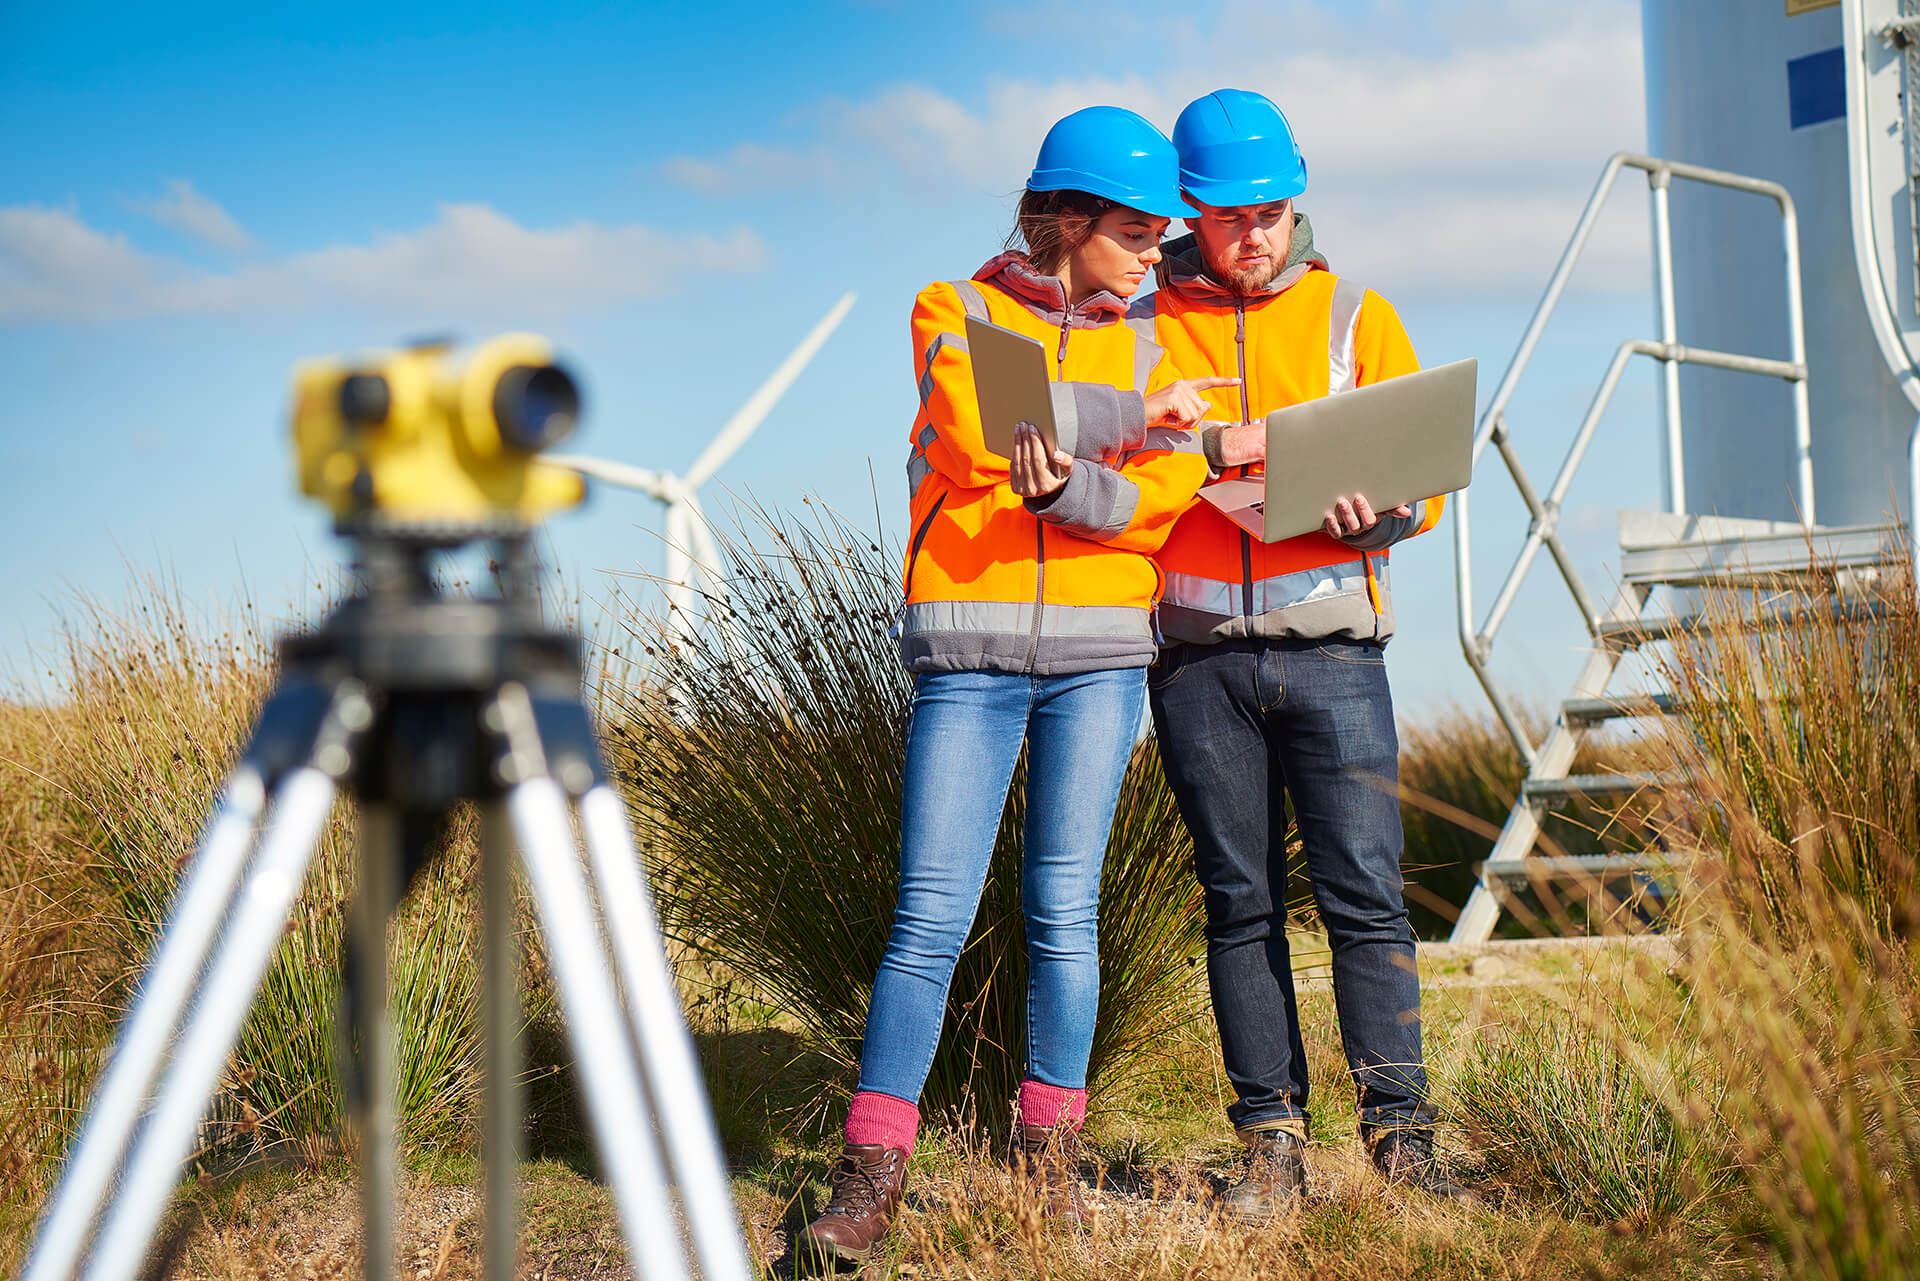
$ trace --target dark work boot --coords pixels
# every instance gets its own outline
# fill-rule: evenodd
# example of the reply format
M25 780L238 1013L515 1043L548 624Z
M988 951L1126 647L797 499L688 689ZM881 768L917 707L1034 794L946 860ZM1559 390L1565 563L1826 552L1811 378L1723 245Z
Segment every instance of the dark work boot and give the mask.
M803 1232L794 1246L800 1257L818 1260L862 1261L886 1238L905 1190L907 1151L874 1144L859 1145L848 1143L830 1173L831 1197L819 1216Z
M1476 1200L1472 1191L1448 1178L1434 1152L1432 1130L1424 1127L1382 1128L1372 1140L1372 1159L1375 1166L1391 1184L1411 1187L1433 1196L1464 1202Z
M1017 1182L1024 1182L1038 1195L1046 1216L1084 1222L1089 1216L1082 1194L1079 1172L1081 1150L1079 1130L1069 1125L1062 1124L1052 1128L1030 1125L1016 1125L1010 1144L1010 1162Z
M1259 1221L1289 1214L1303 1202L1306 1187L1305 1144L1299 1136L1287 1130L1267 1130L1242 1134L1248 1148L1244 1176L1226 1195L1224 1204L1228 1213L1242 1220Z

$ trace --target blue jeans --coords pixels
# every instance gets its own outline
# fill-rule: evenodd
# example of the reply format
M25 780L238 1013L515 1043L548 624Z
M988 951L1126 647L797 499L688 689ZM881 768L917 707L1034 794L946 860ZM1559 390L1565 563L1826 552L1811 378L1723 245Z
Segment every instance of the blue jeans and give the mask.
M1403 842L1397 797L1397 739L1381 645L1345 642L1234 641L1171 647L1148 676L1161 762L1195 844L1195 864L1206 904L1210 993L1235 1099L1227 1113L1240 1129L1307 1117L1309 1085L1285 929L1285 803L1290 800L1316 904L1330 940L1336 1012L1364 1129L1431 1123L1421 1045L1419 987L1399 865Z
M1130 668L1045 677L985 671L920 674L916 679L904 766L900 888L892 930L875 982L863 1041L859 1088L917 1102L933 1060L955 963L977 911L1012 775L1024 740L1029 750L1021 898L1028 951L1028 1076L1054 1086L1084 1089L1099 993L1097 920L1101 871L1119 789L1139 731L1144 699L1144 669Z

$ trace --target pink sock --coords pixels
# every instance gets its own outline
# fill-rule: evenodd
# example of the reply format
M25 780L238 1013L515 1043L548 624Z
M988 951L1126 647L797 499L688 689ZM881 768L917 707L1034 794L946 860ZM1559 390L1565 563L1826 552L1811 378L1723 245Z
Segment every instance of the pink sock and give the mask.
M919 1115L916 1104L888 1095L871 1091L857 1091L851 1099L844 1132L846 1141L851 1144L878 1144L886 1148L900 1148L911 1154L915 1144Z
M1046 1084L1029 1078L1024 1080L1020 1087L1017 1104L1020 1124L1051 1129L1063 1122L1071 1129L1079 1129L1085 1118L1087 1095L1085 1089L1073 1089Z

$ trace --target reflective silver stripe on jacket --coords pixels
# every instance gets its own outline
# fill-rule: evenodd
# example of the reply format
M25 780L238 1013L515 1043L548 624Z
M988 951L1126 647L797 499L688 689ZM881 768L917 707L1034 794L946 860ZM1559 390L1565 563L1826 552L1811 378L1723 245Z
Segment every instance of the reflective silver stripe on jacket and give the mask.
M990 320L990 313L983 294L976 282L969 279L948 282L954 289L960 300L967 316L984 321Z
M1366 288L1345 277L1340 277L1335 285L1330 304L1329 363L1329 394L1354 389L1357 374L1355 356L1355 337L1358 318Z
M1153 339L1151 321L1144 334L1135 325L1134 389L1143 394L1147 391L1152 374L1164 355L1164 350ZM1134 323L1129 319L1129 326Z
M906 605L902 617L902 632L1010 633L1025 637L1033 635L1036 609L1034 602L925 601ZM1076 606L1048 602L1044 610L1039 634L1056 636L1129 638L1152 634L1147 609L1128 606Z
M1309 569L1293 571L1254 580L1250 600L1242 604L1243 585L1184 573L1166 572L1162 598L1165 603L1225 617L1242 614L1257 615L1339 595L1366 591L1367 580L1365 563L1357 556L1351 561ZM1375 561L1375 583L1385 591L1388 564L1383 556Z
M1157 344L1156 322L1158 310L1156 293L1133 299L1127 311L1125 323L1134 330L1136 336L1148 342Z
M906 466L908 480L909 502L915 497L921 485L934 469L925 452L937 437L937 431L929 424L921 429L911 446Z
M933 369L937 356L944 348L951 347L964 354L970 352L965 338L949 332L944 332L937 335L927 348L923 356L923 367L918 382L918 387L921 405L925 406L931 397L935 384Z
M963 353L970 351L964 336L945 331L936 336L924 353L922 370L918 380L919 397L923 409L931 398L935 383L933 368L936 357L947 346ZM906 465L909 503L933 468L924 452L936 436L930 425L923 429L910 448ZM960 300L966 315L981 320L990 320L990 315L984 296L977 283L971 280L948 281Z

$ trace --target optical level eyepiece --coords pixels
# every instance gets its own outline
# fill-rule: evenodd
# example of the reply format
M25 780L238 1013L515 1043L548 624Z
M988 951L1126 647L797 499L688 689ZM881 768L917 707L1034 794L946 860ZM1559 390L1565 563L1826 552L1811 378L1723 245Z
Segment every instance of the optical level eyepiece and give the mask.
M353 374L346 377L340 382L338 404L341 417L345 422L357 426L377 425L387 420L391 407L391 390L386 377L374 374Z
M492 398L492 410L502 441L510 447L530 454L561 442L572 433L579 417L580 399L577 384L565 370L555 365L511 365L500 374Z

